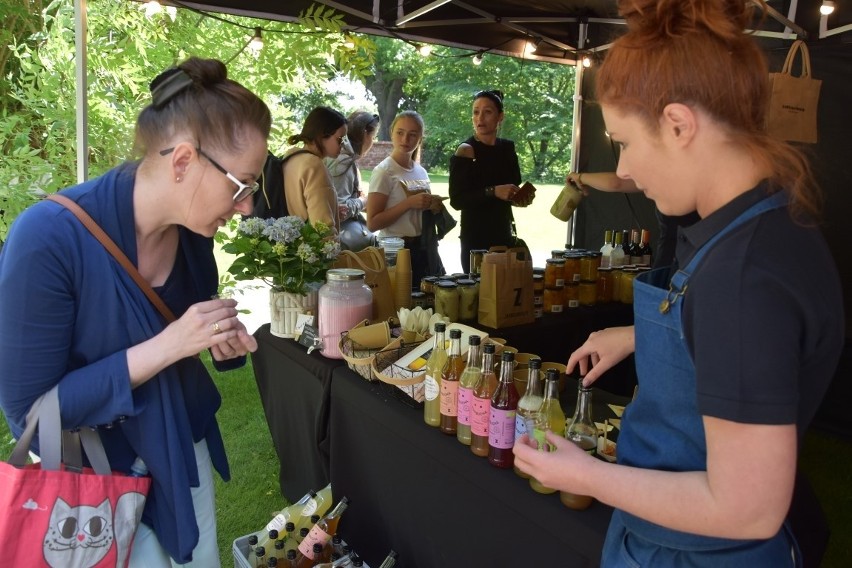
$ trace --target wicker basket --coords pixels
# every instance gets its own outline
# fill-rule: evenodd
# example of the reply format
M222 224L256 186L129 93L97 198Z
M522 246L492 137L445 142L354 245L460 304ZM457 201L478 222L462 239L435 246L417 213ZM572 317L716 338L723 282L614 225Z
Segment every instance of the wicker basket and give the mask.
M399 337L376 354L371 365L374 377L383 382L397 387L409 397L419 402L424 399L423 386L425 372L415 372L395 364L399 360L423 342L404 343Z
M372 348L366 347L351 339L348 330L341 335L338 346L342 357L346 362L349 368L361 376L369 381L373 381L378 380L373 376L371 365L376 354L386 347ZM367 320L364 320L354 327L361 327L367 324Z

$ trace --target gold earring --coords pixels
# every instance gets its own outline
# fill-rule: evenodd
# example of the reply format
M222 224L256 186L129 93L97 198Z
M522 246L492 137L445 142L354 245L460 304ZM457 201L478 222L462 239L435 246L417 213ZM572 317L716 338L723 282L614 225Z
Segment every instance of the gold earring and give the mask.
M181 183L182 179L182 177L178 176L175 179L176 183Z

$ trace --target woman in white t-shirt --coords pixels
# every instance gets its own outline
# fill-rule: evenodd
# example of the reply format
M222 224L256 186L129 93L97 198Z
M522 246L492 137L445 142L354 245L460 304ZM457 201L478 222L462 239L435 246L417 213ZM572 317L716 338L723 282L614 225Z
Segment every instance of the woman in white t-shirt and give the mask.
M404 238L405 246L411 251L412 281L418 283L422 277L428 275L429 253L423 246L424 241L420 238L423 231L423 211L430 208L437 213L442 206L440 198L431 196L429 178L425 169L412 158L422 141L424 126L422 118L416 111L404 111L397 115L391 126L391 136L393 147L392 154L373 169L367 203L368 228L372 231L380 231L379 237L395 236ZM430 239L432 252L437 258L437 240Z

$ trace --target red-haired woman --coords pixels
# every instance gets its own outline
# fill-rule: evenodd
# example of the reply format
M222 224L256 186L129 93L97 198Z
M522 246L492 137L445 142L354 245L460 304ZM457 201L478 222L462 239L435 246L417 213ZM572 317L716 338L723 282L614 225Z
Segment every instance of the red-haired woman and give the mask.
M841 289L835 265L815 222L819 199L806 163L797 150L763 133L768 71L762 52L744 29L752 24L750 2L743 0L621 0L618 6L628 22L628 33L615 43L597 77L597 92L609 135L622 147L617 174L634 182L668 216L697 211L702 220L684 230L676 252L677 272L659 269L637 278L634 287L635 328L615 328L593 334L569 359L569 370L578 364L587 385L635 348L639 393L624 411L616 465L594 459L568 441L549 434L555 453L536 452L524 437L515 447L517 465L547 486L594 497L615 507L602 558L603 566L794 566L800 562L797 545L785 522L793 493L799 442L830 383L843 343L844 324ZM790 258L796 258L797 270L790 270Z

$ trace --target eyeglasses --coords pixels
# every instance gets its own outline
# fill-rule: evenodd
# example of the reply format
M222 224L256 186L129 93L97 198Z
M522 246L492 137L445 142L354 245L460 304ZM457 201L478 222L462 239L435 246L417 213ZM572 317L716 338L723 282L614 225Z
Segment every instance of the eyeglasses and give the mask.
M245 184L224 168L205 152L200 147L196 147L196 151L210 162L214 167L228 178L232 182L238 187L233 197L233 202L241 202L258 191L260 187L260 183L256 181L250 185ZM175 147L171 147L164 150L160 151L160 155L165 156L174 151Z

